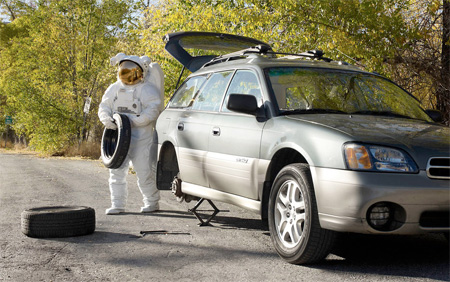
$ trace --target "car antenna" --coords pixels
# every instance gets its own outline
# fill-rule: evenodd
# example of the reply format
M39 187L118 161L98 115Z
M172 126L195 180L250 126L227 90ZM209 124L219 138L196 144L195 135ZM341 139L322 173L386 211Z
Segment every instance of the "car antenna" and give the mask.
M335 48L337 51L349 59L355 62L355 64L360 66L364 68L365 69L367 69L366 65L363 64L359 62L355 59L351 57L339 50L340 49Z

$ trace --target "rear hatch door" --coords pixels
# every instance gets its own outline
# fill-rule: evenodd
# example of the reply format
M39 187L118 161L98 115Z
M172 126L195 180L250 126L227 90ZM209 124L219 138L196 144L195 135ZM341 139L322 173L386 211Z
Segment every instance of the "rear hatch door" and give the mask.
M194 72L201 68L204 64L210 61L214 58L225 53L230 53L242 50L259 45L263 45L271 49L270 45L264 42L252 38L222 33L200 32L190 31L192 32L182 32L170 33L164 36L164 41L166 42L165 49L177 60L185 67L192 72ZM193 55L199 50L205 51L200 55Z

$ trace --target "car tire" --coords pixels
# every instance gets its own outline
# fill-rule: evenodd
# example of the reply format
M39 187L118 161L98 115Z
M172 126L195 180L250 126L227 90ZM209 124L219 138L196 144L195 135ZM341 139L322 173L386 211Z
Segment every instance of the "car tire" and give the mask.
M131 124L129 119L126 115L122 114L114 114L113 117L117 126L117 130L109 129L105 128L103 134L102 138L101 153L101 158L103 163L107 168L114 169L119 168L122 164L126 157L129 149L131 137Z
M89 207L77 206L54 206L52 207L41 207L24 210L21 215L21 229L22 233L29 237L38 238L56 238L80 236L91 234L95 231L95 210Z
M291 164L283 168L276 177L272 186L269 202L268 221L271 238L275 248L280 257L286 261L293 264L309 264L317 262L325 258L330 252L333 247L336 236L335 232L323 229L320 226L316 201L309 166L305 164Z

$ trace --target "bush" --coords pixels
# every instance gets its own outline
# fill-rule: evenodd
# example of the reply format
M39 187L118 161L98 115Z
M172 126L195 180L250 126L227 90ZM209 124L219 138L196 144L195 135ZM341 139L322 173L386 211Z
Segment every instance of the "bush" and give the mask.
M66 149L60 154L61 156L70 157L83 157L91 159L99 159L101 154L100 143L98 142L93 143L95 142L88 141L90 142L82 142L79 146L78 144L74 145L71 146Z

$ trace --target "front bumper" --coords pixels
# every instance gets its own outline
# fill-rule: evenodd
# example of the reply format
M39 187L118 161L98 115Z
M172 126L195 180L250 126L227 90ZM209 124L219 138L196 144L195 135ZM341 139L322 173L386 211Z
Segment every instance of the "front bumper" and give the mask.
M367 233L415 234L431 232L450 232L450 223L445 226L434 226L421 223L421 218L425 212L437 212L448 216L450 209L450 189L448 180L438 180L428 178L425 171L415 174L364 172L311 167L321 227L327 229L344 232ZM368 209L374 204L380 202L387 202L396 204L403 208L406 214L405 221L396 229L392 231L377 231L368 224L366 217Z

